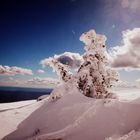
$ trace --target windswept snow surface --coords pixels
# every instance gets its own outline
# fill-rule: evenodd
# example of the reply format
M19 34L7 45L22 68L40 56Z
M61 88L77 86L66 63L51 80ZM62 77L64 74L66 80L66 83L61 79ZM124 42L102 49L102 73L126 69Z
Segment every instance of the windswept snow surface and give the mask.
M13 131L15 131L16 130L18 125L25 119L34 111L41 105L41 103L37 103L36 100L32 100L30 101L26 101L10 103L4 103L0 104L0 139L1 139L5 136Z
M81 94L73 88L69 90L63 87L62 93L58 93L62 90L57 89L52 93L60 98L54 98L57 100L52 100L51 95L48 100L44 100L40 102L35 103L32 105L23 109L22 108L17 110L21 116L19 114L19 118L24 116L26 119L19 124L16 130L11 133L2 139L5 140L140 140L140 131L139 133L140 125L140 89L121 89L114 91L118 94L118 99L97 99L89 98ZM10 113L8 110L7 114L2 114L6 116L6 117L2 126L6 126L12 129L12 124L10 120L18 120L17 114L14 114L8 117ZM33 112L33 108L39 108L36 110ZM29 111L28 115L24 115ZM9 122L9 125L5 122ZM30 113L31 115L27 117Z
M0 112L7 111L5 110L10 110L20 108L31 105L32 104L36 102L36 100L28 100L26 101L13 102L9 103L0 103Z

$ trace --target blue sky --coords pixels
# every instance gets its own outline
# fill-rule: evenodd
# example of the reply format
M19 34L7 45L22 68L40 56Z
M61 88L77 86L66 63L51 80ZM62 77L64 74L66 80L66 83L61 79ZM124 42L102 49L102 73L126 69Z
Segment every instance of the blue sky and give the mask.
M0 2L0 65L14 66L32 69L35 75L24 76L16 75L15 78L19 78L28 79L38 76L45 77L52 77L56 78L56 75L52 72L51 68L46 68L44 74L38 74L36 71L39 69L43 69L39 63L42 59L52 56L55 54L60 54L66 51L72 52L76 52L81 54L84 52L83 47L83 43L79 42L79 37L82 33L91 29L95 29L97 33L101 33L107 35L107 44L108 48L121 44L122 31L127 29L131 29L140 27L140 20L139 7L135 4L128 2L131 0L19 0L5 0ZM121 71L122 77L127 80L133 79L134 80L140 76L139 72L135 71L130 73L135 76L128 79L127 74L129 72ZM134 0L133 2L138 2L138 0ZM2 79L6 76L1 76Z

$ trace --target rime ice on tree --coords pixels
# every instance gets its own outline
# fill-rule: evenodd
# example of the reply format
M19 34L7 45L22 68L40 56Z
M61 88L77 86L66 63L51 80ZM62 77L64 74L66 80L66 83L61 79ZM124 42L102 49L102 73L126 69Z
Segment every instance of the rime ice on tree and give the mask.
M104 35L96 34L97 33L93 30L90 30L90 31L81 35L80 40L84 42L85 44L85 48L84 48L86 52L85 53L83 56L84 62L80 67L77 74L78 76L78 85L79 89L83 92L84 95L95 98L112 98L112 95L110 89L113 84L113 82L118 80L118 75L115 70L112 70L108 65L107 54L105 44L106 38Z
M46 61L47 59L46 64L51 66L52 67L55 72L56 70L57 75L59 76L60 80L66 82L70 79L71 79L71 72L70 74L68 66L65 65L61 63L57 60L55 58L49 57L51 58L46 59Z

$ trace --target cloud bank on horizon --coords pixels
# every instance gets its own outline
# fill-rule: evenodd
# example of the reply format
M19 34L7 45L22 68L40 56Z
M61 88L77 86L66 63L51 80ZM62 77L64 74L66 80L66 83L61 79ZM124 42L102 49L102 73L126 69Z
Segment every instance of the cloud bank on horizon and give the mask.
M53 87L58 85L59 83L60 85L60 81L57 79L52 78L48 77L44 78L40 77L35 77L31 79L26 81L25 84L26 85L30 85L32 87L41 87L43 88L48 87Z
M4 77L0 79L0 86L7 86L22 87L27 87L42 88L53 88L59 84L60 84L60 81L57 79L52 78L48 77L45 78L41 77L36 77L29 79L17 79L13 77Z

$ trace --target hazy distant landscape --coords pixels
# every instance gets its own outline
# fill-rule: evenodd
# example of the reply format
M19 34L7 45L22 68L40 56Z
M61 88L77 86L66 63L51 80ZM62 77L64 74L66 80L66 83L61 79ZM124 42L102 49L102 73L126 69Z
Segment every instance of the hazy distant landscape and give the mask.
M45 89L33 88L29 88L13 87L0 87L0 103L13 102L26 100L30 100L37 99L39 96L44 95L51 94L49 93L53 90L51 89Z

